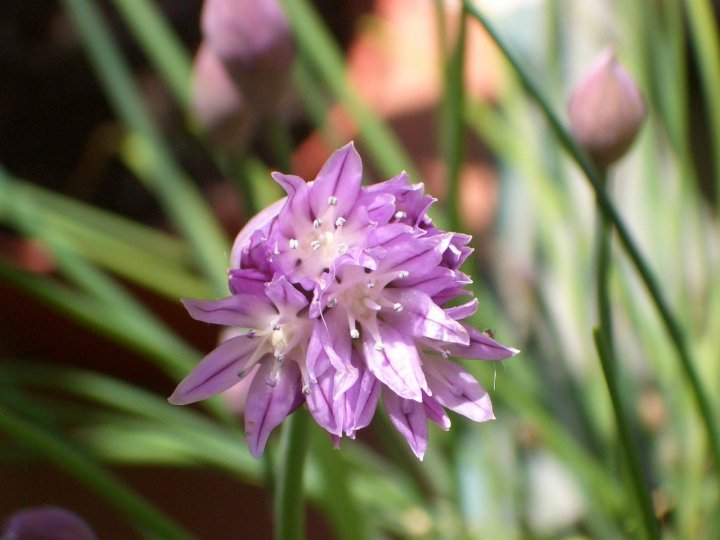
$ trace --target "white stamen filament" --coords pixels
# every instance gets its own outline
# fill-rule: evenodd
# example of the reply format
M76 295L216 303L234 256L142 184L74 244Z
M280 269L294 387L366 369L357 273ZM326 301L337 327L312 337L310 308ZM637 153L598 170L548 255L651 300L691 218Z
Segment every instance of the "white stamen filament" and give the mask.
M380 305L371 298L369 297L364 297L362 300L363 305L369 309L373 311L380 311L381 309L381 305Z

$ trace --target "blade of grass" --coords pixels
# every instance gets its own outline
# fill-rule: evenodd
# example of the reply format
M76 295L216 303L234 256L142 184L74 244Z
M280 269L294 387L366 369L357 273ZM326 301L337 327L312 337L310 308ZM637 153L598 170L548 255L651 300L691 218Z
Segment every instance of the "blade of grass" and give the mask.
M227 242L215 219L197 189L186 175L177 165L153 123L134 84L132 74L96 4L88 0L63 0L63 4L79 33L91 62L111 104L130 133L123 146L123 155L127 163L155 194L163 205L170 219L191 245L193 255L218 294L226 293L225 272L228 249Z
M191 251L184 241L164 232L82 202L11 176L0 168L0 173L7 186L11 186L12 194L8 193L7 197L23 197L31 199L36 207L49 215L70 217L78 227L84 227L114 238L120 242L133 245L138 249L170 261L174 264L185 266L192 261Z
M183 109L187 111L190 103L190 92L191 66L190 55L156 4L147 0L112 0L115 8L124 20L127 26L145 52L154 68L156 69Z
M212 295L212 289L203 281L185 269L185 261L165 257L163 252L178 256L182 254L182 244L178 244L176 239L158 234L152 242L152 251L145 247L138 247L130 237L131 232L141 236L145 233L154 234L152 229L137 224L124 228L124 219L105 220L105 214L99 211L88 220L75 218L74 210L78 207L83 208L82 204L74 204L66 198L58 197L50 206L41 189L23 189L23 183L8 178L0 168L0 181L4 184L7 196L5 208L0 209L0 219L23 230L27 234L40 238L52 238L51 244L57 249L79 255L153 290L175 299L186 296L205 297ZM122 234L116 234L110 224L119 221Z
M695 54L698 63L705 101L708 112L707 117L710 125L712 140L712 153L715 166L715 210L720 212L720 102L718 98L720 94L720 35L717 24L716 14L709 0L685 0L684 4Z

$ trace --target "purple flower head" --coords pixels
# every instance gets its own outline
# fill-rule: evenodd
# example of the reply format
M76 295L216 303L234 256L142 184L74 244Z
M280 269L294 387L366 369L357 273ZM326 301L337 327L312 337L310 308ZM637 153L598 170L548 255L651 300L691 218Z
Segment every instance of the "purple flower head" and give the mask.
M98 537L84 520L76 514L64 508L52 506L41 506L24 509L15 513L7 519L0 540L94 540Z
M449 430L448 409L479 423L494 418L488 394L469 373L450 359L454 356L469 359L501 360L518 353L471 327L465 320L477 311L477 299L447 308L447 303L472 294L466 287L472 280L458 269L472 251L467 235L442 231L434 226L426 211L435 200L425 194L422 184L409 184L406 173L371 187L362 187L362 163L352 143L335 152L312 183L291 175L273 174L288 195L253 218L237 237L232 251L229 275L230 297L216 301L184 301L194 319L248 330L244 334L226 341L208 355L179 386L169 401L183 405L227 390L258 365L249 392L245 420L248 443L254 456L261 454L271 430L304 401L317 424L327 430L336 444L369 424L381 398L393 424L408 442L414 453L421 459L427 447L428 419Z

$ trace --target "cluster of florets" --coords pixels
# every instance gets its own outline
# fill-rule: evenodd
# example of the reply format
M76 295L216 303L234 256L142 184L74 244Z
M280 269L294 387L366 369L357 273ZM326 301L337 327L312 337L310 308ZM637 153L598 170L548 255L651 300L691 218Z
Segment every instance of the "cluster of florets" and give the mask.
M312 183L293 175L272 174L288 195L253 218L239 234L233 247L229 277L230 296L217 301L185 300L186 309L198 320L244 329L242 333L221 343L180 384L169 401L183 405L220 393L247 377L252 377L245 410L245 434L252 455L261 455L271 431L304 402L314 420L330 434L337 445L343 435L351 437L370 422L381 397L389 418L421 459L427 447L428 419L447 429L451 426L446 408L479 422L494 418L488 393L468 372L449 358L500 360L516 354L516 350L502 345L463 322L477 311L477 299L444 308L450 301L472 295L465 288L471 281L459 268L471 252L468 235L441 231L433 225L426 212L435 199L425 194L423 184L409 184L405 172L383 183L362 187L362 161L351 143L333 154Z

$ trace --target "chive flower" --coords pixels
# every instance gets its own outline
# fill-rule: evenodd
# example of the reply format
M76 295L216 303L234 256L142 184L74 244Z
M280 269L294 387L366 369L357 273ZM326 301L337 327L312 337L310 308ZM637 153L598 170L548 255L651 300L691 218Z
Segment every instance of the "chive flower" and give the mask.
M446 408L478 422L494 419L490 398L482 386L452 358L499 360L515 355L519 351L502 345L465 322L477 310L478 302L466 287L472 280L459 269L471 252L468 235L443 231L435 227L426 212L435 200L424 192L423 184L410 184L406 172L387 181L366 187L362 186L362 162L351 142L332 155L311 183L294 175L272 174L288 195L255 216L237 236L232 250L228 297L218 300L184 300L191 317L204 322L245 329L244 333L219 344L180 384L168 401L174 404L188 404L222 392L246 377L252 376L245 413L246 440L253 457L262 454L271 431L304 402L315 421L329 433L336 445L370 423L380 399L392 422L421 460L427 448L428 419L446 430L451 426Z

